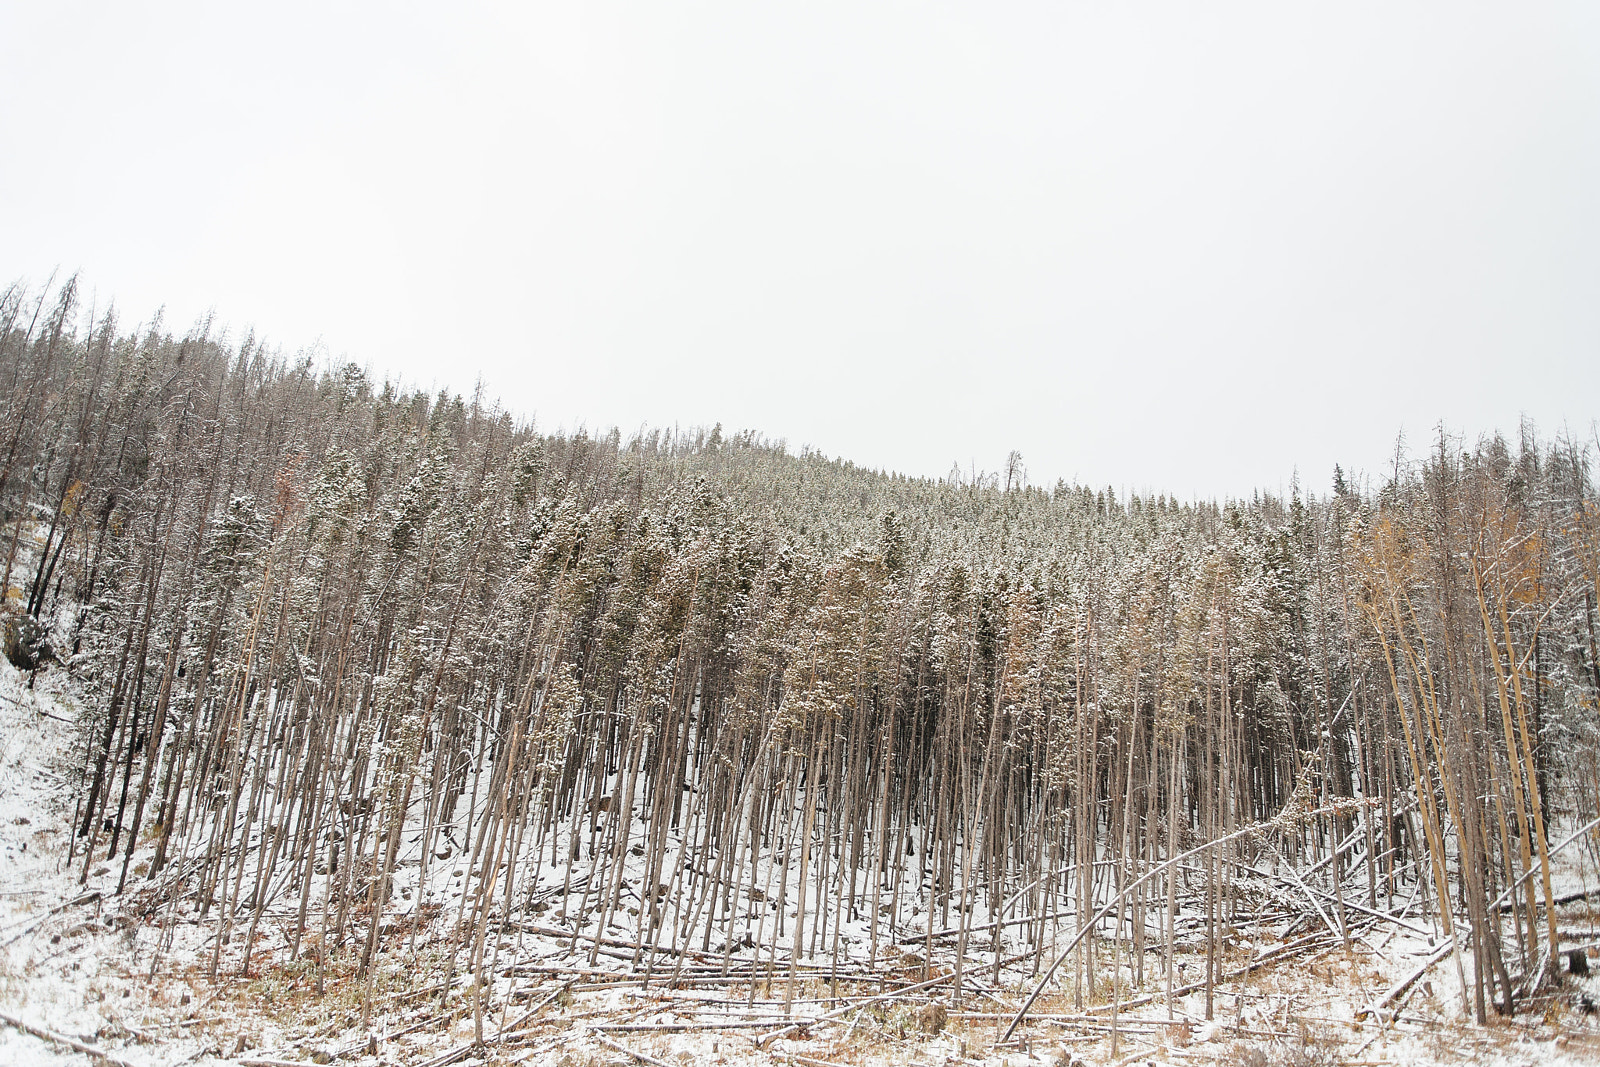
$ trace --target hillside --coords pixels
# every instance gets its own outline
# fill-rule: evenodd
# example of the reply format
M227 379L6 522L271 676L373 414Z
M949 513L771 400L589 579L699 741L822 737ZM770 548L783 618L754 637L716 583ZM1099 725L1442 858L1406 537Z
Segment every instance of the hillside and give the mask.
M5 535L6 749L1 1006L15 1023L49 1029L113 987L141 1011L76 1039L131 1062L608 1062L940 1062L997 1058L1314 1063L1593 1056L1592 990L1580 970L1594 941L1587 894L1600 866L1599 513L1589 447L1575 441L1439 439L1375 481L1214 504L1027 483L1021 471L938 480L904 478L721 429L596 436L543 432L485 396L432 395L208 334L129 333L83 316L70 287L0 297L0 529Z

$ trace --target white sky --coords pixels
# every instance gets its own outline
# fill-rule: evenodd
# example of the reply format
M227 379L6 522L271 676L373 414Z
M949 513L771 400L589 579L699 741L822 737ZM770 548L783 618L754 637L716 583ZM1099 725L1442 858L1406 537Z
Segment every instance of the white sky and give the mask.
M41 3L0 0L0 282L73 270L130 325L162 305L178 330L212 307L235 336L251 324L288 352L313 344L415 382L469 389L474 377L544 427L725 424L913 474L999 467L1015 447L1031 476L1207 496L1286 486L1294 471L1320 492L1334 465L1380 470L1398 431L1423 448L1440 421L1469 436L1529 419L1588 438L1600 409L1600 4L1192 4L683 3L510 5Z

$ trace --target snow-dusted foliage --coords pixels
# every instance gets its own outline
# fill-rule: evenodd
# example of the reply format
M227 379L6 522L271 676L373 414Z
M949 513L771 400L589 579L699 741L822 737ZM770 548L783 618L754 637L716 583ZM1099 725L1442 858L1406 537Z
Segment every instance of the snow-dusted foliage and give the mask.
M0 302L0 466L7 656L23 670L71 670L92 698L77 725L75 871L100 867L150 922L211 929L208 968L246 972L302 962L364 975L379 957L428 949L442 981L503 966L500 932L536 925L648 973L676 974L691 952L775 981L873 962L955 939L953 988L1008 966L1042 974L1066 948L1064 989L1093 1002L1126 952L1128 980L1172 993L1221 980L1215 950L1179 974L1180 956L1274 894L1312 901L1337 939L1377 914L1402 911L1452 937L1466 1001L1509 1006L1551 974L1558 946L1548 849L1596 814L1600 519L1586 453L1570 445L1440 442L1375 490L1195 505L1021 479L914 480L786 449L748 433L542 434L481 397L431 396L206 335L120 334L111 320L82 324L70 287L44 298L13 289ZM287 927L283 941L256 936L264 915Z

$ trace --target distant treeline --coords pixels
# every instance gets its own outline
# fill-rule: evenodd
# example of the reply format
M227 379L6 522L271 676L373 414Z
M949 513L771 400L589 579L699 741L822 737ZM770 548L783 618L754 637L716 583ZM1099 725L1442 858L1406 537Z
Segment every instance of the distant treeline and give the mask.
M483 396L432 395L210 334L122 333L113 318L92 316L71 283L44 293L13 285L0 300L0 477L8 654L25 668L67 665L94 697L81 722L74 864L120 863L122 890L143 894L157 919L189 908L217 928L212 967L255 927L267 910L295 917L280 963L314 952L320 967L418 947L384 916L438 913L451 968L488 968L501 924L530 915L536 871L565 870L560 920L626 926L640 967L670 968L686 949L771 962L779 973L839 956L841 925L868 922L874 960L910 930L959 930L960 950L1050 958L1086 916L1172 856L1255 823L1273 823L1143 882L1072 955L1079 995L1092 998L1120 944L1139 981L1155 965L1170 983L1182 896L1218 925L1240 912L1245 869L1293 865L1341 929L1363 909L1400 910L1455 936L1478 1015L1553 974L1556 936L1548 847L1598 813L1596 596L1600 594L1600 516L1586 443L1439 438L1359 491L1338 474L1330 491L1197 504L1004 478L913 480L785 449L747 432L543 433ZM467 869L459 899L403 900L440 862Z

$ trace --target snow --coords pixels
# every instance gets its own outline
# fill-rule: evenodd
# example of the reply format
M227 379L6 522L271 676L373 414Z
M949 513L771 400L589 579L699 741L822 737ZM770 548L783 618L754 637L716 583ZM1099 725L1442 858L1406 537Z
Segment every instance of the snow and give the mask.
M171 992L172 982L152 982L137 972L138 931L107 898L112 874L96 864L82 886L65 865L71 812L63 808L64 787L72 771L68 756L75 747L77 706L71 689L58 673L40 672L34 689L9 663L0 658L0 1010L29 1024L96 1046L115 1045L118 1057L131 1065L172 1063L172 1052L182 1049L184 1058L202 1049L204 1040L180 1036L158 1045L140 1042L169 1023L163 1002ZM0 1026L0 1063L25 1064L84 1063L88 1058L8 1026Z
M1003 968L995 986L981 984L993 961L988 938L973 937L967 966L969 997L939 1033L923 1032L918 1011L949 993L939 987L875 1002L876 987L846 982L834 1000L826 956L803 966L791 1017L783 1011L789 934L779 940L778 974L769 998L745 983L669 982L674 956L663 952L648 987L631 971L632 950L649 915L617 913L591 966L595 921L560 927L582 897L583 860L572 872L573 896L560 895L569 872L545 858L529 887L547 909L505 928L491 944L494 976L482 1027L490 1045L475 1050L471 989L460 975L447 995L426 986L466 885L459 856L434 861L425 881L414 841L396 879L397 923L419 922L417 957L393 943L366 980L334 974L319 998L309 965L273 962L241 977L243 930L224 951L216 984L205 977L218 931L214 916L203 924L182 905L140 913L137 878L117 897L121 860L88 864L71 841L70 789L83 765L76 686L62 669L42 671L32 681L0 659L0 1011L20 1023L89 1045L127 1065L312 1063L329 1056L351 1067L412 1067L429 1062L613 1064L629 1058L618 1046L670 1064L855 1063L998 1064L1093 1063L1397 1063L1572 1064L1600 1062L1600 1021L1561 1007L1480 1028L1466 1023L1448 956L1406 997L1392 1026L1357 1017L1362 1007L1433 951L1422 929L1375 925L1347 951L1335 945L1220 985L1207 1022L1202 992L1181 996L1169 1018L1162 998L1118 1013L1117 1053L1111 1057L1110 1004L1075 1011L1063 993L1046 992L1020 1047L990 1047L1033 983L1028 970ZM0 1065L88 1064L90 1056L0 1023ZM938 910L908 904L905 952L882 945L878 969L910 983L920 976L925 923L939 921ZM1276 930L1250 929L1218 952L1225 969L1238 967L1283 944ZM838 935L846 970L867 968L870 931L866 919L843 919ZM1575 847L1557 874L1557 892L1576 891L1596 882ZM744 901L762 948L770 953L770 902ZM255 943L281 949L287 924L270 907ZM1573 980L1573 994L1600 1005L1600 976ZM1587 903L1563 908L1564 927L1593 923ZM948 964L954 939L936 942L936 965ZM627 878L640 886L644 861L629 856ZM989 918L980 903L972 922ZM429 918L424 905L445 905Z

